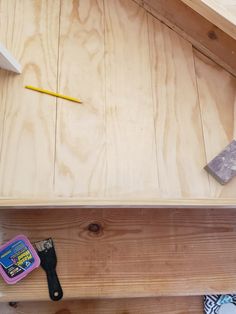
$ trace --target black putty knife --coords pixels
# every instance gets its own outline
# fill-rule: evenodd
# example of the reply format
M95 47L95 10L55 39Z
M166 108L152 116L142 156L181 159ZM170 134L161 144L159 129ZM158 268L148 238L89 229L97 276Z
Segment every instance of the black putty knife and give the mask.
M54 241L50 238L45 240L41 241L35 243L36 248L41 261L41 265L44 270L45 270L47 277L49 292L50 297L53 301L57 301L61 299L63 296L63 291L62 289L56 272L57 258L53 242Z

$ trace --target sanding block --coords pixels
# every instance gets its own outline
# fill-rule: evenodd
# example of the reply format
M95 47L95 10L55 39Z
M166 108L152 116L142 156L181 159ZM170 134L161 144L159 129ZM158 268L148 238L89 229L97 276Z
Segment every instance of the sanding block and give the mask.
M210 173L219 183L223 185L230 181L236 174L236 140L233 140L228 146L213 159L206 165L204 169Z

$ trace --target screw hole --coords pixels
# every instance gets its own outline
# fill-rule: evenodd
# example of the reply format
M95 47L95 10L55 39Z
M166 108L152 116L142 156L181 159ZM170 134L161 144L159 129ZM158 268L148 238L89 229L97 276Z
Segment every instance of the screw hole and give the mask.
M54 297L58 297L59 296L59 292L57 291L54 292Z
M215 32L216 31L209 31L208 33L208 37L213 40L216 40L218 38Z

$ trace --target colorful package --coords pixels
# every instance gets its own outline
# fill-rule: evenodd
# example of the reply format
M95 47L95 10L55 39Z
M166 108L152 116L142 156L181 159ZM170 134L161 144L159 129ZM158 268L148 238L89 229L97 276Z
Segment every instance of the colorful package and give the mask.
M34 269L40 266L40 260L35 250L27 238L23 235L19 235L0 247L0 273L4 279L6 283L10 284L14 284L19 281L23 278Z

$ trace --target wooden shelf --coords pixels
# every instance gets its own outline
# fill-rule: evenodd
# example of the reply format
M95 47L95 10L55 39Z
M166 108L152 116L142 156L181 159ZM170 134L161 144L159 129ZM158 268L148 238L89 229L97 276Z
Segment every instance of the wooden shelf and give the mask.
M97 300L76 301L60 302L45 302L21 303L17 304L15 308L9 307L9 304L0 304L0 312L6 314L37 314L41 313L46 314L76 314L80 313L85 314L116 314L120 313L125 314L154 314L158 313L173 314L181 314L185 313L190 314L202 314L203 312L202 297L181 297L175 298L150 298L128 299Z
M64 291L64 299L82 298L116 298L170 296L199 295L231 292L236 290L236 276L235 272L236 252L235 242L236 238L236 211L230 209L226 210L216 209L126 209L109 209L53 209L1 210L0 215L1 241L2 243L18 234L24 234L29 237L32 242L46 238L50 236L54 239L58 256L58 272ZM1 280L0 287L0 301L13 301L48 300L48 294L46 280L43 270L38 269L18 284L13 286L7 286ZM101 225L101 230L98 234L88 231L88 225L94 222Z

